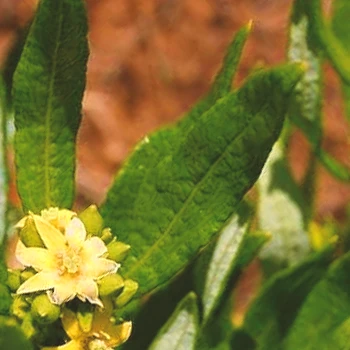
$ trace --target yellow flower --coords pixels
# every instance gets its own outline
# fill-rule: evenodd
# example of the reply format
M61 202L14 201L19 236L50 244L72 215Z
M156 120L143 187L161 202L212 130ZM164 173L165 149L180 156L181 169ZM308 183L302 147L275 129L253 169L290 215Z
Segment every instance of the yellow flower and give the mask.
M98 350L111 350L115 347L120 345L128 339L131 333L132 326L132 322L125 322L121 324L115 324L111 322L112 308L112 303L108 300L104 300L105 306L104 310L99 309L95 309L90 331L83 332L75 313L66 308L63 310L62 319L63 328L71 339L68 343L57 347L46 347L41 350Z
M38 273L23 283L17 291L17 295L47 290L51 302L59 305L72 299L77 296L80 300L103 306L101 301L98 297L98 289L97 280L109 274L116 272L120 265L110 259L106 259L107 249L103 241L97 237L87 237L86 230L81 220L75 216L75 213L68 211L56 211L49 209L47 212L43 211L41 216L30 213L40 237L47 249L38 247L26 247L19 239L16 249L16 257L23 265L34 268Z

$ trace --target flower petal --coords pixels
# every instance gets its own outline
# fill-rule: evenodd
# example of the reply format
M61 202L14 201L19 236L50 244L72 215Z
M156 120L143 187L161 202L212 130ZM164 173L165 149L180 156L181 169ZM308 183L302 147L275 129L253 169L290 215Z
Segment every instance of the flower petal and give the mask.
M59 229L64 231L67 226L72 219L72 217L77 216L78 215L74 212L67 209L60 209L58 213L58 223Z
M88 263L84 263L82 267L81 267L83 275L87 277L89 277L95 280L103 277L109 274L117 272L117 271L120 266L121 265L117 263L112 260L103 258L98 258L96 259L89 259Z
M63 327L65 331L70 338L71 339L77 339L81 337L82 335L82 330L80 327L79 322L77 318L76 313L67 308L64 308L62 313L62 317L61 318Z
M67 343L60 346L54 347L46 347L40 349L42 350L84 350L84 344L80 341L72 340Z
M66 245L66 241L64 237L61 232L49 223L39 216L38 215L34 215L32 214L36 227L41 238L45 245L48 249L49 250L55 251L65 249Z
M56 269L56 259L47 249L35 247L30 247L28 248L19 240L16 247L16 257L20 263L21 263L25 266L32 266L35 270L40 271L42 270L47 271L51 271Z
M98 297L98 288L97 283L92 280L93 279L83 279L78 282L77 287L77 293L79 298L83 301L84 301L88 300L90 303L95 304L101 307L103 307L103 305L101 301Z
M16 293L19 294L32 293L34 292L47 290L52 288L56 285L57 281L57 276L55 273L51 272L44 272L44 271L36 274L23 283L18 289Z
M77 294L77 290L76 285L77 281L73 278L70 278L70 276L65 277L60 275L60 279L56 281L56 282L54 286L54 290L48 292L48 296L51 302L55 304L60 305L73 299L74 299Z
M82 254L84 258L88 257L93 258L97 258L101 256L107 252L107 248L104 242L98 237L94 236L94 237L89 238L85 241L83 245Z
M109 346L113 348L120 345L125 342L127 341L131 334L132 326L132 322L128 321L130 322L125 322L121 324L115 325L110 322L107 327L103 330L103 332L108 334L111 338L107 342Z
M86 230L84 225L81 220L76 217L70 221L66 227L65 234L65 236L68 242L69 246L75 248L81 248L86 238Z

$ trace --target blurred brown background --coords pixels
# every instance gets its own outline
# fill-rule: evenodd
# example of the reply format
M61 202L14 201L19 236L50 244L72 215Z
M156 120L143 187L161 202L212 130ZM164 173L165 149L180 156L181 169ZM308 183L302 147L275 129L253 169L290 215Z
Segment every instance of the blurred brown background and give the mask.
M88 65L87 87L84 99L83 121L79 136L77 181L78 185L78 203L82 205L93 202L100 203L103 199L114 174L137 141L149 132L180 117L208 89L213 76L218 69L226 48L234 32L253 18L254 29L245 50L238 78L238 82L256 65L272 65L283 61L285 56L288 22L292 0L86 0L90 25L89 37L91 53ZM326 129L324 143L326 149L350 167L349 129L342 113L343 107L338 79L330 67L326 66L326 97L324 108ZM0 66L17 38L18 29L23 27L32 17L36 7L36 0L0 0ZM331 216L341 219L345 212L345 204L350 200L350 187L336 181L322 169L318 169L317 210L320 218ZM308 144L299 132L292 136L290 159L296 178L301 179L308 156ZM329 11L331 0L325 2L325 10Z

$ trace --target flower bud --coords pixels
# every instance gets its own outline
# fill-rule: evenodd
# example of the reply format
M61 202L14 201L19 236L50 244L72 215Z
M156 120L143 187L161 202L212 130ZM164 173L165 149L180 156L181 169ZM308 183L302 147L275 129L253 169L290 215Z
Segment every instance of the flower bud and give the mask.
M33 324L33 320L31 315L30 313L26 313L23 319L21 326L21 328L26 338L31 339L37 334L37 331Z
M60 315L60 311L61 311L59 306L51 303L47 295L46 294L42 294L36 297L35 297L32 303L31 308L31 313L34 320L41 324L49 324L54 322L58 319Z
M23 320L29 309L29 305L26 301L24 297L20 295L15 295L17 296L14 296L11 308L11 313L16 317L21 320Z
M43 242L40 237L35 225L34 220L31 216L28 216L23 227L20 231L20 239L25 246L30 247L45 247Z
M6 284L10 289L13 293L14 292L18 289L21 284L21 271L19 270L8 270L8 276Z
M108 258L117 262L121 262L126 256L130 249L130 245L114 240L112 242L107 245L108 254Z
M32 277L36 274L35 270L31 269L32 268L28 268L24 270L20 273L21 281L21 283L25 282L27 280Z
M85 227L88 234L91 235L100 236L101 232L103 228L103 220L98 210L96 205L91 205L83 211L78 215L79 218L83 223Z
M118 274L112 274L104 277L100 280L98 281L99 289L99 294L101 297L110 295L119 291L124 288L124 281L122 277Z
M116 307L121 307L127 304L132 298L135 294L138 288L138 283L130 279L128 279L124 281L124 288L121 294L115 299L115 303Z
M87 303L79 303L77 314L77 319L80 327L83 332L87 333L91 331L94 314L94 309L92 305Z
M109 243L113 240L113 236L110 228L104 228L102 231L101 235L101 239L107 244Z

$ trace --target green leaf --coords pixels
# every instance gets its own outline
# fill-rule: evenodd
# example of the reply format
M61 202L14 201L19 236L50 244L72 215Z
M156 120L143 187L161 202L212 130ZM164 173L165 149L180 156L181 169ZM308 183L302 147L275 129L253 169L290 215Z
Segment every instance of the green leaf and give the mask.
M150 347L149 350L189 350L194 349L195 342L198 325L198 316L197 297L192 291L182 300L167 323L162 328Z
M304 62L306 66L306 72L296 87L295 101L291 105L289 113L292 120L303 132L311 144L314 153L326 169L334 176L343 181L350 181L350 169L340 163L321 148L322 138L322 114L321 110L322 100L322 79L321 60L313 39L328 37L332 34L321 34L325 32L330 32L330 29L325 25L318 0L314 0L306 2L302 0L297 0L294 4L293 12L290 29L290 39L288 53L288 57L291 62ZM312 183L307 184L309 193L312 197ZM313 165L309 169L312 177L315 170ZM329 39L333 41L337 39Z
M13 87L13 95L16 131L15 144L18 188L24 210L31 210L37 212L44 208L52 206L71 207L74 195L75 149L76 134L81 118L81 102L85 85L86 62L88 53L87 42L87 21L83 0L41 0L36 16L32 25L14 76Z
M133 153L117 176L115 181L108 193L107 198L104 204L101 208L101 212L107 225L111 227L117 235L114 212L122 208L129 215L135 215L134 204L138 197L140 188L144 184L144 180L154 166L164 159L172 152L179 147L183 139L189 132L193 123L200 118L200 116L214 105L217 99L221 98L231 90L231 83L236 71L239 60L250 30L250 24L240 30L236 35L229 47L221 69L216 78L210 91L206 97L198 103L187 113L186 117L174 126L154 133L148 136L137 145Z
M215 307L225 289L235 266L239 251L245 236L247 232L248 224L247 220L242 219L239 215L234 215L230 220L226 227L221 232L217 240L211 243L201 255L198 260L195 267L194 276L197 286L196 290L201 299L203 310L203 322L205 323Z
M266 163L261 176L258 182L259 195L258 216L259 228L270 233L272 237L271 241L263 247L260 256L266 266L267 271L290 266L301 261L307 256L310 251L310 246L307 233L305 227L303 211L304 205L302 195L291 175L285 160L284 150L281 142L277 142L274 147Z
M350 39L349 41L350 23L349 19L350 17L350 2L347 0L334 0L332 6L333 4L333 14L331 24L332 29L334 34L342 44L344 48L350 56ZM345 102L346 110L346 114L349 121L350 121L350 83L343 82L343 93Z
M348 253L333 263L329 269L326 276L320 281L308 296L297 316L296 320L291 328L285 343L285 350L303 349L308 350L314 349L316 350L329 349L336 350L350 349L349 339L350 335L350 293L349 289L350 281L350 277L349 273L350 267L350 253Z
M0 244L2 243L7 229L6 217L7 203L7 198L8 180L6 155L7 137L6 128L7 130L7 100L6 93L7 95L5 84L1 76L0 77Z
M230 349L235 350L254 350L256 349L256 345L254 340L242 329L238 329L233 331L231 338L231 345Z
M33 350L31 343L27 340L24 334L13 319L6 318L2 316L0 319L0 349L23 350Z
M125 241L133 247L123 265L123 276L137 280L140 286L139 296L166 282L188 264L201 247L205 246L224 225L228 218L233 214L246 191L254 184L272 146L280 132L291 93L302 72L298 65L288 65L266 71L261 71L256 74L236 93L232 93L221 99L196 122L178 149L171 153L148 172L140 188L132 209L119 206L118 211L113 211L113 221L109 212L107 223L118 235L120 239ZM133 181L125 187L132 193ZM127 202L127 197L119 201Z
M340 76L346 83L350 84L350 55L344 47L341 42L334 34L329 24L326 22L322 12L322 5L321 0L309 0L305 5L307 9L308 17L310 21L311 41L314 41L317 46L323 50Z
M249 213L247 208L241 206L237 214L232 217L227 225L222 231L217 239L211 243L199 257L198 261L196 262L194 272L195 290L200 297L203 310L202 323L205 324L226 295L228 290L230 290L230 282L233 276L236 278L238 274L255 256L260 247L270 238L264 233L257 232L253 233L247 231L248 227L248 222L247 217Z
M256 343L259 350L266 349L272 349L276 350L281 349L281 341L284 338L297 315L299 308L317 282L323 277L330 262L334 246L332 246L321 252L315 253L304 262L291 268L283 270L273 275L264 286L248 311L243 328ZM304 347L296 347L293 349L304 349Z

